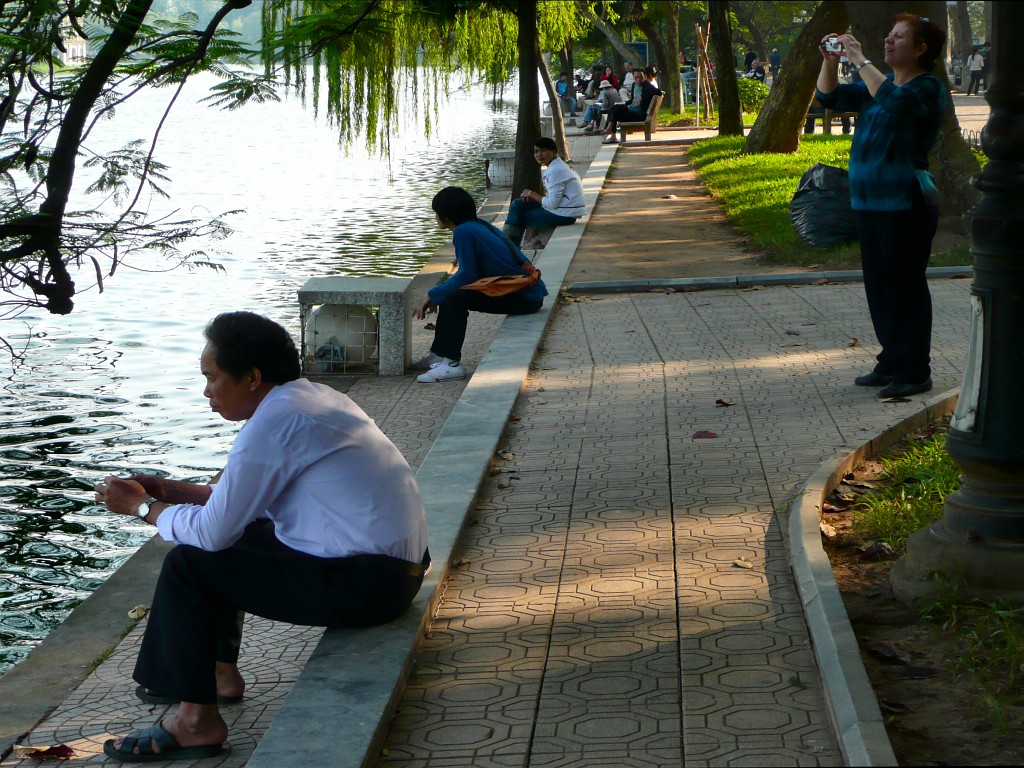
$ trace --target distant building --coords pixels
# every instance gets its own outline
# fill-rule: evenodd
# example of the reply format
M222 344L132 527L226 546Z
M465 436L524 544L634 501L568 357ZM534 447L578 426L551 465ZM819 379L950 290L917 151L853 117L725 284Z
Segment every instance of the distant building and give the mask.
M80 37L70 24L64 23L61 28L62 42L65 50L62 52L58 51L61 60L64 65L70 65L80 63L84 61L88 58L88 41L84 38Z

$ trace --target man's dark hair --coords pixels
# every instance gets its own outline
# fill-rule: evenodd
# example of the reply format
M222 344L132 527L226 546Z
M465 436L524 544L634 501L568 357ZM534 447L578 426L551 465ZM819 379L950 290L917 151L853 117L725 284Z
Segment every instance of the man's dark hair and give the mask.
M461 187L450 186L444 188L437 193L432 200L431 206L433 211L442 219L450 220L457 226L465 222L476 220L477 216L477 207L471 195Z
M557 151L557 144L551 137L540 137L535 141L534 146L538 148L555 151Z
M287 330L274 321L252 312L238 311L219 314L207 324L203 334L215 352L214 358L218 367L237 380L253 368L259 369L265 382L277 385L298 379L301 374L299 355L295 344Z

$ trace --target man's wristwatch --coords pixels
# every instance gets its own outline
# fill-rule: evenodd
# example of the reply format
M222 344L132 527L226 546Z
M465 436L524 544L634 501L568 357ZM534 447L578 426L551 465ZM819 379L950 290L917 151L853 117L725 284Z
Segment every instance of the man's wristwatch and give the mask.
M139 518L145 519L149 515L152 503L158 500L152 497L151 497L140 504L136 513Z

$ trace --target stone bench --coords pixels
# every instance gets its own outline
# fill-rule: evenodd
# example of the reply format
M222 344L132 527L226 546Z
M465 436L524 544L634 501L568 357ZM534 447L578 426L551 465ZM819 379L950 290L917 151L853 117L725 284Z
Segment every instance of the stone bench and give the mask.
M619 138L620 142L625 142L627 133L643 131L646 141L651 141L652 135L656 129L656 122L658 111L663 99L663 95L657 95L651 100L645 120L641 121L637 121L619 122L617 126L619 131Z
M304 373L320 374L339 373L365 373L368 365L373 363L361 358L349 365L348 356L328 358L326 364L317 359L317 349L310 349L307 343L307 328L311 325L314 306L344 305L371 309L376 317L376 374L385 376L402 375L411 359L411 308L407 305L411 301L410 278L321 277L309 278L297 292L300 309L300 352Z

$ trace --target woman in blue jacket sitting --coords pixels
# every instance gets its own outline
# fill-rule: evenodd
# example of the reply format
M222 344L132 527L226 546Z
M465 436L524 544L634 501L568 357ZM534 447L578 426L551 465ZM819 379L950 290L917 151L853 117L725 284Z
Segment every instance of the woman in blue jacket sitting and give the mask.
M471 195L464 188L449 186L437 193L431 203L440 227L452 230L458 269L449 279L430 289L415 311L416 318L420 319L437 310L434 336L429 355L413 367L430 369L416 379L420 382L429 383L466 378L461 358L470 311L511 315L532 314L540 309L548 292L541 279L515 293L499 296L491 296L464 287L484 277L527 274L523 267L528 261L519 248L493 225L477 218L477 207Z

